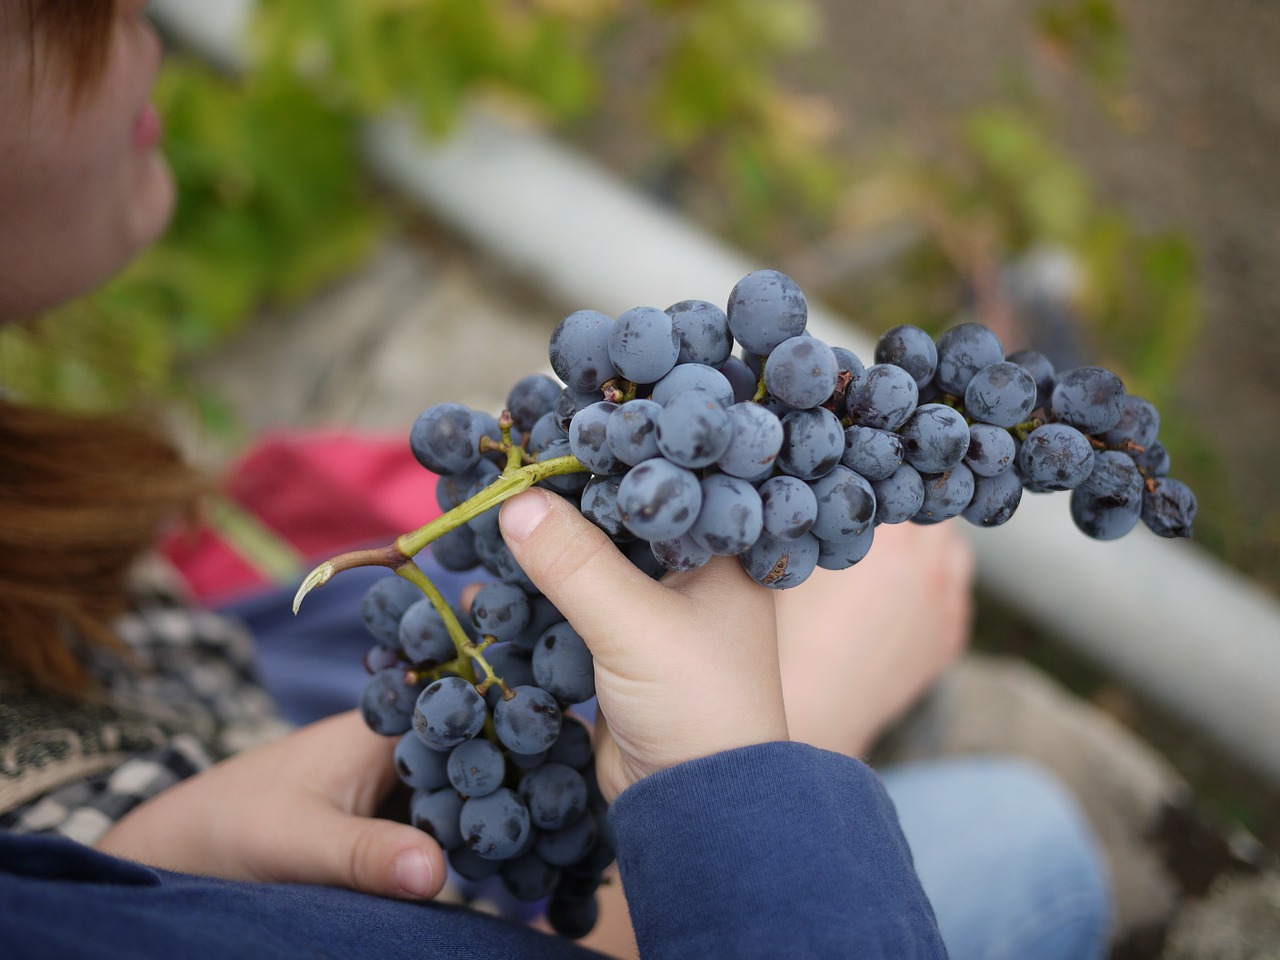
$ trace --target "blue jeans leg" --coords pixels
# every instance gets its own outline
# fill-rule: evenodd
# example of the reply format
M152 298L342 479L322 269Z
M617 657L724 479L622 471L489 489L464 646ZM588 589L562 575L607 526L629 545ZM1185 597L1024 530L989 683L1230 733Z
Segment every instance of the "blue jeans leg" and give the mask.
M896 807L923 886L932 904L951 960L1095 960L1106 955L1106 937L1110 916L1109 882L1097 842L1071 794L1047 772L1028 762L1009 758L976 756L906 764L881 771L884 784Z

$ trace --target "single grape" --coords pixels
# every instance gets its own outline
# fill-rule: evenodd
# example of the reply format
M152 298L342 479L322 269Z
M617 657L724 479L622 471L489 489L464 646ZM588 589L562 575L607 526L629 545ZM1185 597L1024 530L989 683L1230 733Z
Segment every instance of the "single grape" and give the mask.
M1020 448L1017 461L1022 479L1046 490L1068 490L1080 485L1087 478L1093 467L1093 450L1087 438L1078 430L1066 424L1050 423L1037 428L1029 435Z
M423 686L408 681L404 667L394 666L376 672L367 681L362 691L360 708L365 724L375 733L386 736L398 736L413 728L414 704Z
M910 325L899 325L891 328L881 335L876 344L874 357L877 364L891 364L902 368L908 372L916 382L918 388L922 388L930 382L934 375L937 364L937 350L934 342L927 332L918 327Z
M470 613L472 622L481 635L494 637L498 641L509 641L519 635L528 624L531 614L528 596L521 587L513 583L498 581L483 585L473 599Z
M529 810L532 825L542 830L558 830L567 827L580 819L587 808L587 786L581 775L576 769L561 763L550 762L524 774L519 783L518 794Z
M1124 413L1126 394L1123 384L1115 374L1103 368L1086 366L1067 371L1057 378L1051 397L1051 411L1058 421L1076 427L1084 434L1101 434L1116 427Z
M772 589L784 589L796 586L807 579L817 565L819 552L819 540L811 533L806 533L792 540L781 541L764 534L740 556L745 570L757 582Z
M724 374L712 367L700 364L689 363L677 365L674 369L655 384L650 396L653 401L665 406L675 397L689 390L702 390L715 397L722 406L727 407L734 402L734 389Z
M1035 405L1032 409L1048 408L1055 378L1055 370L1051 362L1042 354L1034 350L1024 349L1008 354L1007 360L1019 365L1031 375L1036 384L1037 392Z
M431 749L424 744L414 731L410 730L399 737L394 752L394 764L399 779L409 787L421 790L436 790L448 784L449 780L447 767L448 755L443 752Z
M539 453L554 440L567 438L567 427L562 427L558 416L553 412L543 416L536 421L529 434L525 449L530 453Z
M462 572L472 570L481 563L475 544L474 534L468 526L464 525L444 533L430 544L432 554L436 561L443 569L454 572Z
M707 563L713 555L712 551L696 540L688 531L675 538L653 541L649 544L653 556L665 570L688 572L699 568Z
M459 744L449 753L446 765L448 779L453 788L462 796L468 798L486 796L501 786L505 774L506 764L501 750L491 742L481 737L477 737Z
M1158 440L1145 447L1144 451L1132 451L1131 457L1143 476L1153 478L1167 476L1171 467L1170 457L1165 447Z
M444 850L455 850L464 842L459 819L464 800L450 785L436 790L415 791L410 804L410 820L413 825L434 838Z
M855 425L851 425L844 430L845 446L840 463L871 482L887 478L905 461L902 441L898 434L890 431Z
M544 631L534 648L531 658L535 684L565 703L581 703L595 695L595 679L593 658L583 639L571 625L563 621Z
M609 345L613 321L604 314L589 309L572 313L559 322L551 336L549 344L549 359L554 372L570 389L580 392L597 392L605 382L615 377L616 373L609 359Z
M631 534L622 524L617 505L617 494L622 480L622 476L595 476L587 483L582 493L580 505L582 515L599 527L615 541L631 539Z
M934 379L938 386L949 395L963 398L970 379L982 369L1004 360L1004 350L996 334L982 324L969 322L960 324L945 331L936 341L938 362Z
M1086 498L1097 502L1098 507L1132 507L1140 511L1144 486L1143 477L1131 457L1120 451L1097 451L1094 455L1093 468L1087 478L1076 488Z
M1143 498L1141 516L1144 523L1153 533L1163 537L1190 537L1198 503L1193 492L1183 482L1163 476L1152 481Z
M637 307L623 313L615 320L610 333L608 353L612 365L622 377L636 383L654 383L667 374L675 365L680 352L681 342L670 315L653 307Z
M1091 538L1102 541L1117 539L1129 533L1136 525L1142 515L1142 497L1122 505L1107 505L1077 487L1071 491L1070 508L1072 519L1079 530Z
M536 592L536 587L516 561L503 540L499 539L494 542L477 540L477 551L486 570L496 578L517 584L528 593Z
M979 476L974 478L974 490L970 504L962 512L962 516L969 522L980 527L992 527L1005 523L1013 514L1019 505L1023 489L1021 480L1013 470L1008 470L991 476Z
M729 296L727 318L734 339L746 349L764 357L783 341L803 333L807 322L807 305L804 295L793 279L775 270L759 270L748 274L735 285Z
M579 412L594 403L599 402L602 398L600 391L580 392L566 387L558 397L552 413L564 437L568 438L568 433L573 418ZM553 442L559 438L552 436L548 442Z
M1017 363L1002 361L983 368L970 379L964 394L965 411L976 420L1007 428L1013 427L1027 419L1036 405L1037 385L1031 374Z
M538 483L564 496L576 496L582 492L590 478L588 473L577 472L552 476L546 478ZM539 459L543 462L572 454L570 441L566 438L550 442L540 454Z
M732 405L727 411L731 430L731 436L728 446L715 463L723 473L750 480L771 471L783 444L784 435L781 422L777 416L757 403L743 402Z
M943 473L960 463L967 452L970 440L970 431L964 417L956 410L944 404L932 403L918 407L900 428L905 461L922 473L931 474Z
M697 519L688 532L693 539L717 555L730 556L739 554L756 540L762 529L762 512L760 496L754 487L745 480L725 474L713 474L701 479L702 505Z
M606 425L606 441L614 456L625 464L634 465L660 455L655 434L658 417L663 409L662 404L646 399L637 399L617 406L611 414Z
M696 476L690 471L661 458L654 458L632 468L623 478L619 487L617 503L622 523L636 536L650 541L672 539L687 531L693 524L701 507L701 490Z
M600 834L596 816L590 809L586 809L565 827L540 833L534 847L538 854L549 863L562 867L568 867L581 861L591 850Z
M555 742L547 751L547 763L564 764L577 770L583 770L593 761L593 750L590 732L584 723L571 714L565 713L562 717L561 731Z
M784 441L777 460L778 467L785 473L806 480L814 480L828 473L839 463L844 450L844 434L839 420L824 407L788 412L782 419Z
M1115 426L1102 434L1101 438L1104 443L1112 446L1126 444L1136 445L1144 449L1154 443L1158 434L1160 423L1159 413L1150 401L1132 394L1126 394L1123 412L1119 421Z
M406 664L398 648L391 645L378 643L367 649L362 661L366 673L371 675L381 670L394 667L399 667L403 668Z
M837 384L839 388L841 380L845 380L845 387L861 378L865 371L865 366L857 355L847 348L841 347L832 347L837 361Z
M733 343L726 314L718 306L702 300L684 300L670 306L665 311L674 325L680 344L677 364L695 363L713 366L718 366L727 362L732 352Z
M510 688L534 683L531 651L517 645L513 642L493 644L484 651L484 658L496 675ZM502 697L501 687L494 683L484 694L488 708L493 709ZM483 675L478 663L475 668L477 678Z
M912 466L903 463L890 477L871 483L876 500L875 522L880 523L896 524L910 520L919 512L924 502L924 482L919 472Z
M443 619L432 604L430 600L420 595L420 599L408 608L402 617L399 626L400 646L408 660L424 669L455 659L457 655L456 648Z
M532 829L528 810L512 790L502 786L486 796L468 798L462 805L458 818L462 839L469 848L483 858L494 860L506 860L516 855L529 836Z
M992 477L1009 469L1012 465L1017 452L1017 443L1007 430L987 423L973 423L969 429L969 442L964 462L977 477Z
M851 385L846 395L846 410L853 424L887 430L896 430L905 422L917 405L919 392L914 380L905 369L891 364L877 364L869 367L857 382Z
M816 521L818 508L817 499L810 484L796 477L778 476L765 481L758 489L762 506L762 528L764 533L776 540L793 540L808 532Z
M438 474L457 474L473 468L481 459L479 444L484 425L475 412L464 406L454 403L441 403L428 408L417 418L410 431L410 448L417 461L427 469Z
M758 388L759 377L739 358L731 356L715 368L727 379L732 387L732 403L744 403L752 400Z
M466 500L479 475L496 475L499 471L499 467L488 459L480 459L474 467L460 473L438 476L435 488L436 500L442 511L448 511Z
M854 539L862 534L873 521L876 511L876 498L870 483L858 474L838 464L828 473L811 483L817 504L817 516L810 533L822 540L838 542Z
M527 755L539 753L550 748L558 736L561 724L561 711L552 694L535 686L524 685L513 688L514 698L500 700L493 712L494 729L499 739L510 751Z
M502 862L500 870L503 886L515 899L527 902L534 902L550 896L555 889L561 874L560 868L548 864L535 853L527 853L522 856Z
M505 862L482 858L460 842L459 845L448 851L448 858L449 866L463 878L476 882L480 882L498 874Z
M361 616L366 627L373 636L381 642L399 648L399 622L405 611L423 597L421 591L410 582L398 576L392 575L377 579L367 588L361 599Z
M823 569L838 571L849 568L864 559L873 545L875 525L868 525L860 535L852 539L840 542L819 540L819 554L817 565Z
M514 429L527 434L539 419L553 410L562 388L555 380L544 374L539 373L523 377L513 386L508 395L505 408L510 412Z
M765 389L792 408L801 409L815 407L827 400L835 389L838 364L835 355L828 345L811 336L797 336L779 343L767 358L764 367Z
M578 411L571 420L569 430L570 451L593 473L606 475L624 472L626 465L616 457L607 443L607 423L619 405L606 401L598 401Z
M913 519L928 523L935 523L960 515L972 499L975 487L975 480L970 470L962 464L958 464L948 472L935 476L924 476L925 498L920 510Z
M710 466L726 451L732 438L733 428L726 410L715 397L701 390L690 390L670 398L658 418L655 435L659 449L665 458L679 466L694 469Z
M486 714L485 701L470 682L460 677L444 677L429 684L419 695L412 716L413 727L428 746L440 750L446 750L474 737L482 729Z
M593 930L599 918L599 906L594 896L573 896L559 893L552 897L547 909L547 919L553 930L561 936L576 940L583 938Z

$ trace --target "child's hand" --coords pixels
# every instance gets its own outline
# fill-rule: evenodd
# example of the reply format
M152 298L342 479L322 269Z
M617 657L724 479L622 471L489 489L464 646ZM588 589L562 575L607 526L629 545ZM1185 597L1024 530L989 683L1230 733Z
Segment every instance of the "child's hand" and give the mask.
M636 569L599 530L562 498L534 489L505 502L500 513L501 529L518 563L582 636L595 657L595 680L601 716L597 739L597 776L604 796L610 800L636 780L670 766L732 748L788 738L779 669L773 594L750 580L736 558L718 558L691 574L670 574L659 584Z
M170 870L242 880L333 885L390 897L422 899L437 895L446 877L442 851L427 834L409 825L371 817L396 780L392 756L396 741L369 731L358 713L353 711L321 721L273 742L228 759L145 802L120 821L97 845L103 852Z
M906 523L878 526L872 551L863 563L844 571L815 570L807 582L777 594L778 633L789 728L793 739L856 757L865 755L879 734L908 709L960 654L968 638L971 620L973 561L970 548L950 522L928 527Z

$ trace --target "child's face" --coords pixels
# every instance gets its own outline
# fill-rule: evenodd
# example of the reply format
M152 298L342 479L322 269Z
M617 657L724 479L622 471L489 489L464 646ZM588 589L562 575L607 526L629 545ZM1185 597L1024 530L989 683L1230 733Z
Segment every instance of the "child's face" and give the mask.
M103 72L83 90L74 104L69 95L69 71L57 48L41 41L40 7L53 0L34 0L34 31L26 17L27 0L0 0L0 322L28 318L58 303L84 293L107 280L161 234L172 212L175 191L168 168L157 149L161 131L149 98L160 65L161 49L157 35L141 16L146 0L116 0ZM101 3L109 0L76 0L81 3Z

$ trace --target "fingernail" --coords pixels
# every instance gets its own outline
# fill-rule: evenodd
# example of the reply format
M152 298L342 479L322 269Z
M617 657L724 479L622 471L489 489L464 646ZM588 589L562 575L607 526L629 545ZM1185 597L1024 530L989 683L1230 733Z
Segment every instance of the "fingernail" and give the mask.
M433 891L434 872L428 856L422 849L411 849L403 852L395 859L394 870L396 880L402 890L413 897L422 898L430 896Z
M550 510L550 503L546 495L539 491L530 490L513 497L502 506L499 517L501 531L508 539L518 542L525 541Z

